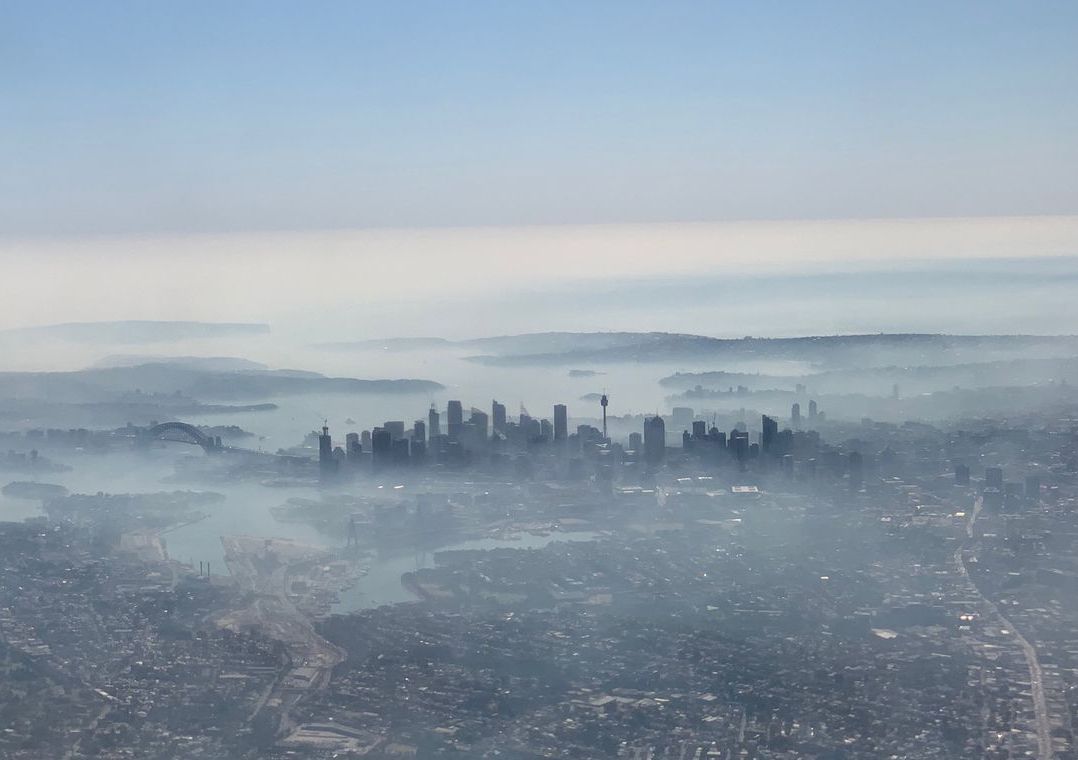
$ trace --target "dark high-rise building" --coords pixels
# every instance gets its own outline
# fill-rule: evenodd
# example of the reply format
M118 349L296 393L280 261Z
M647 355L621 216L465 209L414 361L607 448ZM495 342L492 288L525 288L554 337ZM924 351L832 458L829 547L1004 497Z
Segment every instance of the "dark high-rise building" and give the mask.
M801 422L801 409L799 403L794 403L791 408L791 424L796 428L800 426Z
M392 457L393 439L390 432L380 427L376 427L372 434L372 459L374 467L382 467L389 464Z
M702 440L707 438L706 423L705 421L694 421L692 425L692 437L695 439Z
M749 433L746 431L735 428L730 431L728 443L728 447L739 462L744 462L749 456L750 452Z
M478 409L472 408L470 414L470 418L469 422L474 429L478 442L486 442L489 437L489 419L487 414Z
M463 429L463 409L460 400L449 400L447 406L447 434L451 440L459 440Z
M540 421L531 417L525 413L520 414L520 427L526 441L530 442L542 440L542 427Z
M990 467L985 469L985 487L997 489L1001 491L1003 490L1003 472L1001 467Z
M492 412L491 416L493 431L497 433L504 433L506 429L507 425L506 406L494 400L492 402Z
M358 433L351 432L346 435L346 459L350 466L356 466L361 460L362 448Z
M551 441L554 437L554 427L549 419L544 418L540 420L540 438L544 441Z
M567 407L563 404L554 404L554 418L553 437L555 441L561 441L567 439L568 434L567 417Z
M403 438L393 440L391 444L391 453L392 461L395 466L403 466L408 464L410 459L410 444L409 439Z
M817 403L814 399L809 401L808 416L810 422L816 420L818 413L818 408Z
M428 434L431 439L441 435L440 424L440 416L433 404L432 404L428 414Z
M403 421L386 421L383 426L383 428L389 431L394 441L404 438L405 426Z
M628 438L628 445L629 449L638 452L642 451L643 443L643 438L641 434L637 432L632 432Z
M794 438L792 430L787 428L778 432L772 444L772 453L777 456L782 456L792 452L793 448L793 442Z
M663 418L657 415L650 418L645 418L643 439L645 460L650 464L659 464L665 457L666 444L665 435L665 424Z
M600 398L600 402L602 410L602 431L604 440L608 440L607 419L607 409L609 401L608 397L604 391Z
M337 461L334 455L331 437L329 434L328 426L324 424L319 440L319 466L320 476L325 477L332 475L337 471Z
M413 441L426 442L426 424L421 420L416 420L413 425Z
M774 419L766 415L762 415L762 421L761 450L765 453L770 452L778 434L778 424Z

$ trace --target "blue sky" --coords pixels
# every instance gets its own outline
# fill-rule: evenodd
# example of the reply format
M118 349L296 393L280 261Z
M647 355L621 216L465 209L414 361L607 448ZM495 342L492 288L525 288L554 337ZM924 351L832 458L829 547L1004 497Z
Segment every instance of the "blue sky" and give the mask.
M399 227L1077 213L1078 207L1078 2L632 2L628 0L417 2L6 2L0 9L0 235L246 231L395 226Z

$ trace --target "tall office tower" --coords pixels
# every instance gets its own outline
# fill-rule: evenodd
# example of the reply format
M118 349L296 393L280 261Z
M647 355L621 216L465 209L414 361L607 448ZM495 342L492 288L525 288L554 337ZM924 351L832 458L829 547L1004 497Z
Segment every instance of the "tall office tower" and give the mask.
M365 451L372 451L372 436L370 430L364 430L361 433L360 441L361 439L361 445Z
M328 425L324 425L319 440L319 467L321 476L327 476L333 474L336 469L336 461L334 458L331 437L329 433Z
M432 402L428 415L428 433L431 439L441 435L440 426L440 416Z
M1003 472L1001 467L990 467L985 469L985 488L994 488L999 490L1003 490Z
M848 456L849 476L849 481L851 489L859 489L863 482L863 456L858 452L854 451Z
M749 435L747 431L740 430L735 427L730 433L728 443L728 447L740 463L748 458L750 452Z
M506 430L507 423L506 406L494 400L492 402L492 412L491 417L493 432L502 433Z
M795 429L800 427L801 421L801 409L799 403L794 403L791 408L791 421L792 425Z
M383 428L389 431L394 441L404 438L405 429L403 421L386 421L383 426Z
M656 416L649 418L645 418L643 439L645 459L649 464L659 464L665 457L666 444L665 433L665 424L661 416Z
M447 434L451 440L459 440L463 426L463 409L460 400L449 400L447 406Z
M544 441L550 441L554 438L555 432L554 426L552 424L549 419L544 418L540 420L540 438Z
M416 420L413 424L413 441L426 442L426 423L422 420Z
M376 427L372 434L372 457L373 465L378 468L383 467L389 464L392 456L393 440L390 432L380 427Z
M702 421L694 421L692 425L692 437L699 440L703 440L707 438L706 422L701 420Z
M542 428L540 420L534 419L525 413L521 415L521 424L520 426L526 441L538 441L542 440Z
M567 407L563 404L554 404L554 420L553 437L555 441L559 441L567 439L568 434L567 419Z
M602 410L602 414L603 436L604 440L608 440L607 417L608 397L604 391L600 398L600 402Z
M762 415L762 422L761 449L765 453L770 451L774 443L778 433L778 425L776 421L767 415Z
M489 419L487 414L476 408L472 408L470 414L470 423L474 429L478 441L482 442L486 442L489 437Z
M410 443L408 438L401 438L392 441L391 446L391 460L394 466L405 466L409 464L410 460Z
M361 459L362 447L360 443L360 439L358 433L351 432L346 435L346 446L345 448L347 461L353 466L359 463Z
M643 439L641 434L637 432L632 432L628 438L628 448L633 451L640 452L643 446Z
M809 403L808 417L810 422L815 421L817 417L818 412L818 408L816 400L810 400Z

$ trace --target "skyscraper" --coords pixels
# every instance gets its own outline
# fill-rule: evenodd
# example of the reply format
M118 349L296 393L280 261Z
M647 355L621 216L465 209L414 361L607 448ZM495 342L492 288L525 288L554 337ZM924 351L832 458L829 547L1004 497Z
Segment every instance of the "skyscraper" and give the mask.
M358 465L361 460L362 448L358 433L351 432L346 435L346 446L345 448L347 460L350 466Z
M604 391L600 398L600 402L602 410L602 426L604 440L609 440L607 426L607 409L609 401L608 397Z
M500 433L505 431L507 425L506 406L494 400L492 402L492 411L491 418L493 431Z
M808 410L808 417L810 422L815 421L818 413L818 408L816 400L810 400Z
M796 428L800 427L801 421L801 408L799 403L794 403L791 408L791 423L795 429Z
M333 455L332 440L329 432L328 425L324 425L319 440L319 464L320 476L325 477L331 475L336 471L337 463Z
M451 440L459 440L463 426L463 409L460 400L449 400L447 406L447 434Z
M489 419L486 413L472 407L469 421L474 430L478 442L485 443L489 437Z
M766 415L762 415L762 422L761 450L766 453L771 450L778 433L778 424L774 419Z
M644 420L644 434L643 438L645 459L650 464L658 464L664 459L666 446L665 433L665 424L661 416L655 416Z
M428 414L428 434L432 439L441 435L440 426L440 416L432 402L432 404Z
M567 418L567 407L563 404L554 404L554 420L553 437L555 441L566 440L568 435Z
M383 467L389 464L392 456L393 440L390 432L380 427L376 427L372 434L372 457L373 465L377 468Z

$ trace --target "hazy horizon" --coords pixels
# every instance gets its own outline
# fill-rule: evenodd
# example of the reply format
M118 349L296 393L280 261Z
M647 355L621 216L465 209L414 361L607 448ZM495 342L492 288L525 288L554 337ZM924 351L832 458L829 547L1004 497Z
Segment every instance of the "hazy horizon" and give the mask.
M0 239L0 256L8 272L0 289L0 329L75 321L180 320L271 323L275 338L290 343L433 335L450 338L543 331L666 331L729 337L875 332L1065 333L1058 320L1078 293L1078 216L1013 218L811 221L630 225L570 225L516 228L396 229L217 235L98 236L73 239Z

